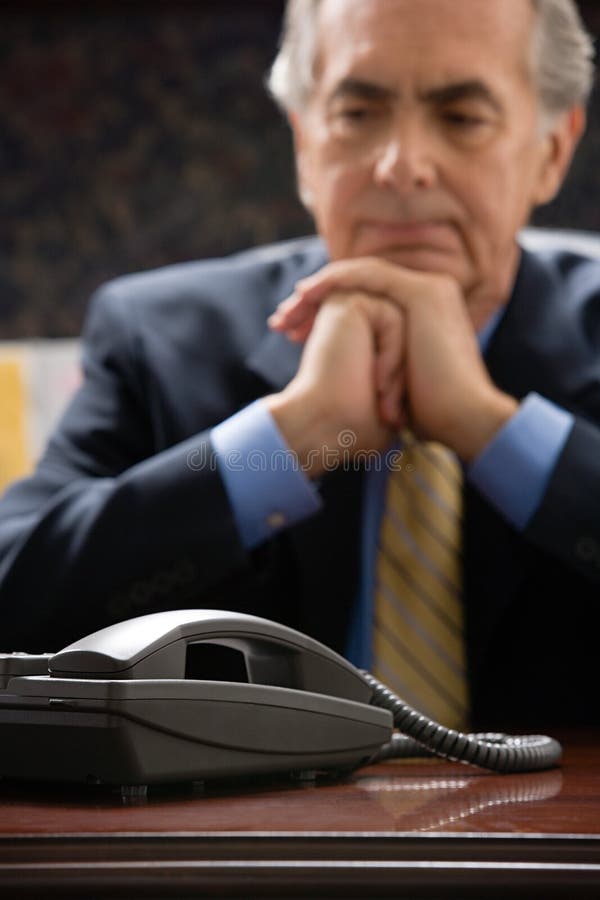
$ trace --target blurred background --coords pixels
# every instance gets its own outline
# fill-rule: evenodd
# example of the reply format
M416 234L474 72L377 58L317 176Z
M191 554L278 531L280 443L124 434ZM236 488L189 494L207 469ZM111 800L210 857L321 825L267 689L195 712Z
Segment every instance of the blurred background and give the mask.
M264 77L276 50L284 0L220 0L219 4L200 2L39 2L5 0L0 9L0 359L12 365L0 365L0 484L27 462L8 468L1 449L9 430L23 432L20 459L35 456L56 411L77 381L74 337L79 333L91 291L111 276L182 260L225 254L242 248L311 232L311 222L296 198L290 139L285 121L264 90ZM591 106L589 131L561 197L537 215L535 224L600 231L600 98L596 95ZM591 33L600 35L600 4L595 0L582 0L580 6ZM24 402L38 411L17 422Z
M1 227L3 250L0 272L0 335L4 338L77 335L90 291L113 275L185 259L224 254L236 249L310 231L310 224L295 197L289 136L286 124L262 86L278 40L283 3L266 0L176 3L121 2L33 3L23 0L0 10Z

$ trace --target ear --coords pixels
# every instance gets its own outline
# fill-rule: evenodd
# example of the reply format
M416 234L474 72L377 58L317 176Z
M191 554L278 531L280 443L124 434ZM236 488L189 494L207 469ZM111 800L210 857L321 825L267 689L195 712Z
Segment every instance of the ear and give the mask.
M288 114L288 120L292 133L294 148L298 192L300 199L309 212L311 212L312 204L312 193L310 179L310 170L311 170L307 145L304 135L305 124L301 115L297 111L293 111Z
M540 205L550 202L558 192L564 181L578 143L585 129L586 121L586 114L583 106L577 105L555 119L542 139L540 171L533 200L535 205Z

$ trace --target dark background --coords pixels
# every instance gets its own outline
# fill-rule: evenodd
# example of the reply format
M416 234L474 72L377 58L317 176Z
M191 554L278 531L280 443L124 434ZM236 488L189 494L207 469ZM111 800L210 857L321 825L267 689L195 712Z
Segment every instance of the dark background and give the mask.
M130 2L22 3L1 5L0 15L0 338L72 336L78 334L91 290L111 276L176 261L223 254L249 246L310 232L311 224L295 195L291 147L287 126L263 88L263 79L275 53L283 5L282 0L221 0L219 6L197 2L159 4ZM600 231L600 99L597 91L591 107L589 132L560 198L537 215L535 223ZM580 4L591 33L600 34L600 8L596 0Z

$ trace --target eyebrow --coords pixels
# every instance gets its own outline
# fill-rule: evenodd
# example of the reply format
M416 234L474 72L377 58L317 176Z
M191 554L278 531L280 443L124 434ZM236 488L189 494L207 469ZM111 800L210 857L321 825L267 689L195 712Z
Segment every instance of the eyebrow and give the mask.
M485 83L478 79L472 79L428 89L419 95L419 99L438 105L442 105L465 100L476 100L484 102L498 113L503 113L503 108L499 100ZM375 101L386 101L398 97L398 92L393 89L382 86L375 83L354 78L347 78L341 80L330 96L330 102L348 97L352 97Z
M442 105L464 100L476 100L484 102L491 107L498 113L503 113L502 105L497 97L483 81L477 79L473 79L430 89L420 96L427 101Z
M397 96L397 92L393 90L374 83L354 78L345 78L340 81L335 88L330 97L330 102L348 97L355 97L367 100L382 100L391 99Z

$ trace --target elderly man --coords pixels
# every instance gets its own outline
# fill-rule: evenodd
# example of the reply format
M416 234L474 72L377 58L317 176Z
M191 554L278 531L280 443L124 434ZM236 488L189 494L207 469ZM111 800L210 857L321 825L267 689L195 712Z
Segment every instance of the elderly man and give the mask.
M289 0L283 45L271 75L271 89L288 113L295 141L299 188L321 235L208 263L194 263L121 279L98 292L88 321L84 357L86 378L33 477L11 488L0 506L0 598L5 649L52 649L112 621L165 608L202 605L256 612L295 625L377 671L413 703L452 725L568 724L595 721L595 660L600 560L600 267L567 252L541 256L521 251L515 237L535 206L551 199L560 187L584 124L583 109L592 78L591 45L569 0Z

